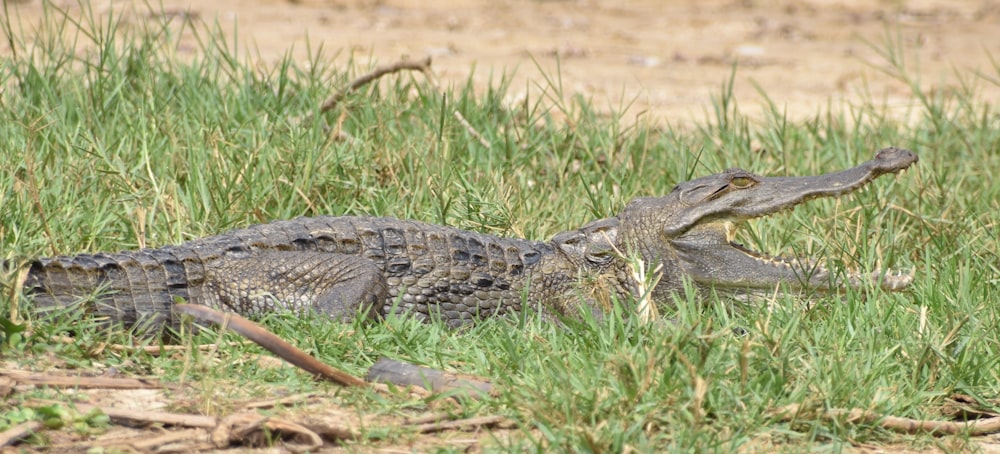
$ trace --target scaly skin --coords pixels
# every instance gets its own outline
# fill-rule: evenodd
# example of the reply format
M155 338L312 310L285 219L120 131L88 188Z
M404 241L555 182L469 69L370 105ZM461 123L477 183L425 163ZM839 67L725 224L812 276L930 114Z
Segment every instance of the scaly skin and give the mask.
M738 222L788 209L813 198L836 196L857 190L882 174L899 172L918 161L914 153L894 147L881 150L873 160L844 171L813 177L761 177L736 168L679 184L667 196L635 199L616 217L595 221L577 229L558 234L549 242L504 238L423 223L387 218L343 217L302 218L255 226L174 246L111 254L102 253L39 259L32 262L24 288L40 309L69 305L84 296L97 294L91 312L115 322L155 329L178 322L170 307L179 299L252 316L275 310L316 311L335 319L354 317L359 312L375 319L394 310L422 318L439 317L453 328L487 317L522 311L525 305L549 315L576 316L585 311L599 316L613 297L626 302L636 287L623 254L639 254L647 265L660 265L660 283L653 292L654 302L663 303L689 279L700 288L742 293L764 290L809 288L830 291L875 283L890 291L905 289L912 277L877 271L869 275L849 274L838 280L811 259L773 258L731 242Z
M522 292L562 314L570 301L566 296L577 276L576 267L559 251L545 243L496 237L418 222L384 218L344 217L316 217L273 222L172 246L128 252L39 259L32 264L25 287L39 307L60 306L98 288L108 289L94 312L128 324L154 319L156 325L176 322L169 308L177 298L250 316L277 309L312 310L336 318L353 317L358 310L375 317L396 308L424 318L434 313L454 327L483 317L521 311Z

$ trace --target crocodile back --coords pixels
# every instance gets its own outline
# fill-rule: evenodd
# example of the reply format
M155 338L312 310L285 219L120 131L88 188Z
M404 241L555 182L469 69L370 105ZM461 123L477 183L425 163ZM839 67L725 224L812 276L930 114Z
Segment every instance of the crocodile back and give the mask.
M500 237L414 221L383 218L346 217L301 218L265 224L231 232L231 237L239 239L239 243L255 249L308 250L357 256L373 262L385 277L388 288L388 297L380 312L384 314L393 309L426 318L436 312L450 324L459 325L483 316L521 311L521 294L527 284L544 288L545 275L554 274L540 269L547 258L551 262L553 251L547 243ZM536 283L529 282L532 277L538 278Z
M78 301L92 301L86 308L97 315L129 326L151 324L153 328L176 323L170 309L179 298L192 303L220 307L220 301L212 289L226 284L223 270L232 269L235 257L254 257L255 251L307 251L352 256L371 261L384 277L388 291L383 307L376 309L383 315L393 308L423 317L439 315L451 325L459 326L482 316L520 311L523 293L529 285L541 293L566 279L562 264L552 264L552 247L545 243L499 237L413 221L384 218L352 217L314 217L271 222L187 242L180 245L107 254L103 253L38 259L32 263L25 285L25 293L31 295L38 309L63 307ZM270 264L244 260L239 265L267 269Z

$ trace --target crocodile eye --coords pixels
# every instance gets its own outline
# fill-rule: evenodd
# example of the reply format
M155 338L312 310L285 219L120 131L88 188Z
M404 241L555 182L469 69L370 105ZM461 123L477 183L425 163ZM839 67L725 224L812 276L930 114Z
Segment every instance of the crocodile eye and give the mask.
M756 182L752 178L748 177L740 176L742 177L735 177L730 181L730 185L736 188L743 189L751 186Z

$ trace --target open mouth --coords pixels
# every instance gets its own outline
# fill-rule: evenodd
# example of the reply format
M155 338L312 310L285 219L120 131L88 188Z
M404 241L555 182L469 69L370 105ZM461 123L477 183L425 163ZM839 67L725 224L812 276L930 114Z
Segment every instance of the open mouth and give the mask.
M793 273L798 280L786 282L789 286L829 291L835 291L847 288L857 288L867 285L876 285L887 291L901 291L912 283L914 277L912 272L896 271L889 269L876 269L867 274L848 270L841 273L836 273L812 258L796 256L775 256L749 248L733 240L737 230L735 223L728 223L727 237L729 246L738 253L754 261L758 272L765 275L772 274L783 275Z
M749 220L788 211L798 205L817 198L836 197L857 191L882 175L899 173L918 161L916 154L900 148L886 148L878 152L874 159L849 169L824 175L800 177L764 177L739 169L731 169L724 172L679 184L665 202L680 205L682 209L670 211L663 221L663 235L669 241L683 271L701 285L734 289L774 289L781 287L835 291L875 285L889 291L902 290L913 282L912 273L878 269L865 273L854 271L834 271L812 258L775 256L751 249L735 241L739 223Z
M913 282L913 274L879 269L866 273L851 271L835 272L813 258L776 256L754 250L734 240L737 230L737 223L729 221L717 221L695 227L680 237L671 241L683 270L699 284L719 289L742 290L772 290L782 287L794 289L810 289L828 292L835 292L875 285L887 291L898 291L904 289Z
M659 263L666 288L677 290L688 276L696 285L742 293L745 289L757 293L785 288L837 292L852 288L868 288L876 286L888 291L903 290L913 282L913 273L879 269L866 272L832 270L813 258L774 256L751 249L735 241L739 223L790 210L798 205L817 198L842 196L859 190L881 176L898 173L918 162L918 155L908 150L891 147L878 151L873 159L848 169L816 176L791 176L765 177L735 168L677 184L669 194L659 197L642 197L635 199L616 217L593 222L578 230L559 235L552 240L571 257L582 257L588 266L604 266L622 251L638 251L648 263Z

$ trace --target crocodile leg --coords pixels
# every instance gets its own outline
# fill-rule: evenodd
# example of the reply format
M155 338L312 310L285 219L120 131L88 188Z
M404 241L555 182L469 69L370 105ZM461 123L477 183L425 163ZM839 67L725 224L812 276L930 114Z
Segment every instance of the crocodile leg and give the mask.
M385 278L374 262L355 256L335 253L300 251L255 250L230 256L207 267L204 294L207 303L245 315L260 315L277 310L299 312L313 311L337 320L353 319L360 311L375 319L387 298L388 292Z

